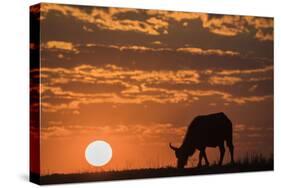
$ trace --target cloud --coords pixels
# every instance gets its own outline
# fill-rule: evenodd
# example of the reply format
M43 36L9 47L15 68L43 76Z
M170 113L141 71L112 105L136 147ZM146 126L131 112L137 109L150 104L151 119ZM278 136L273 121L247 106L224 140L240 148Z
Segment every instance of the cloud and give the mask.
M42 128L41 129L41 136L40 134L41 139L56 138L60 138L67 137L72 135L72 131L65 127L61 126L48 126L50 127Z
M108 48L115 49L121 51L128 51L126 50L135 51L143 52L148 51L156 52L167 51L174 51L170 48L153 48L145 46L135 45L107 45L101 44L89 43L85 45L87 46L85 47L97 47Z
M246 128L245 124L237 124L235 125L234 126L234 132L242 132L246 130Z
M209 31L215 34L227 36L235 36L243 32L247 32L248 30L243 22L243 17L241 16L234 16L226 15L224 16L214 17L207 19L206 18L204 22L203 20L203 27L209 29Z
M249 16L239 16L229 15L225 15L223 16L213 17L203 20L202 19L203 25L203 27L208 28L210 32L214 33L215 34L226 36L235 36L241 33L249 33L252 26L256 31L256 35L264 28L272 30L273 28L273 19L269 18L265 18Z
M227 101L229 102L233 102L240 105L245 104L250 102L253 103L260 102L264 101L268 99L272 99L274 97L271 95L267 95L263 96L258 96L242 97L235 97L231 98L231 97L226 98Z
M40 73L49 79L46 83L43 79L41 87L43 101L42 102L43 111L52 112L63 110L79 111L80 105L98 104L102 103L123 104L142 104L148 102L163 104L170 104L183 103L190 104L206 97L219 97L226 103L231 103L241 105L249 103L261 102L272 98L272 95L258 96L235 96L228 92L219 90L212 90L204 89L200 90L171 87L172 85L183 84L197 84L201 83L200 78L200 72L193 70L178 70L172 71L160 70L156 71L136 70L131 70L111 64L107 64L99 67L85 64L70 68L42 68ZM72 88L66 90L64 86L70 86L75 82L81 84L90 84L94 87L99 86L113 86L117 85L122 86L117 90L102 90L98 92L85 92ZM228 76L229 72L224 77L225 71L222 75L216 76L211 76L208 82L213 85L232 85L242 81L240 77ZM265 69L255 69L251 70L244 70L246 74L254 72L263 72ZM62 101L54 103L47 99L58 99ZM238 74L235 70L230 70L230 74Z
M145 21L147 21L147 22L155 26L155 29L168 29L169 24L168 23L168 22L162 20L155 17L151 17Z
M153 41L152 44L158 45L162 45L163 43L160 41Z
M273 97L272 95L258 96L246 96L248 97L240 96L235 96L230 93L222 91L216 90L187 90L186 92L190 94L194 97L203 97L214 96L218 96L226 102L230 102L235 104L242 105L247 103L251 103L260 102L264 101L268 99L272 99Z
M77 53L79 53L79 50L74 47L73 43L69 42L61 41L49 41L45 44L42 44L42 48L49 49L56 49L60 50L71 51Z
M177 51L182 52L190 53L196 55L210 55L227 56L237 56L241 53L233 51L227 51L229 50L225 51L220 49L210 49L194 48L188 47L186 48L178 48Z
M213 85L233 85L235 84L243 81L242 79L238 77L224 76L222 77L214 76L209 79L209 83Z
M60 13L65 16L70 16L87 24L83 26L83 30L90 32L94 31L89 24L93 24L97 27L104 30L121 31L131 31L143 33L149 35L155 35L168 34L168 30L170 21L178 22L184 27L188 27L189 20L200 20L203 28L214 34L229 37L237 36L242 33L250 33L251 29L254 29L255 34L255 38L261 41L273 41L273 18L266 18L249 16L227 15L216 15L201 13L195 13L171 11L153 10L145 10L121 8L100 8L96 7L89 11L85 11L78 7L46 3L42 3L40 8L43 21L50 12L55 11ZM122 19L118 16L119 14L133 13L137 15L147 15L146 19L141 20L128 16ZM269 32L265 32L265 30L270 30Z
M48 95L52 94L52 98L58 98L67 99L71 102L61 103L52 103L44 102L44 99L41 104L44 112L55 112L63 110L69 110L73 111L75 110L79 110L80 106L83 105L107 103L118 104L141 104L147 102L152 102L161 104L172 103L177 103L186 100L187 94L180 92L176 91L160 90L154 89L158 93L153 94L124 90L121 95L116 93L93 93L89 94L70 91L65 91L58 87L51 87L42 85L42 99L46 98Z
M208 29L211 33L224 36L231 37L236 36L242 33L249 33L251 28L254 28L256 31L256 38L260 39L263 41L268 40L272 40L272 35L268 34L267 33L267 37L261 37L261 29L266 29L273 30L273 18L266 18L250 16L226 15L216 15L201 13L175 12L170 11L152 10L148 10L146 13L149 15L156 16L160 17L165 20L171 20L179 22L185 27L188 26L188 21L198 19L202 22L202 27Z
M170 51L174 51L170 48L154 48L145 46L135 45L109 45L99 44L89 43L85 45L87 46L85 47L97 47L108 48L115 49L121 51L133 51L144 52L148 51L155 52Z
M109 103L116 104L142 104L146 102L150 102L162 104L177 103L184 102L191 103L194 101L194 97L205 97L218 96L226 102L231 102L235 104L242 105L248 103L262 102L268 99L272 99L272 95L264 96L237 97L225 92L216 91L202 90L198 94L198 91L168 91L168 93L164 93L160 90L155 89L159 93L156 95L151 95L139 93L125 93L125 95L121 96L114 93L84 95L73 93L72 94L66 91L62 93L60 91L60 97L71 99L70 103L53 104L42 102L42 107L44 112L56 112L62 110L78 110L82 104L86 105L93 104ZM52 93L57 97L58 93ZM51 91L56 91L55 89Z
M72 81L77 81L81 80L84 82L95 83L105 79L112 79L122 81L129 79L137 82L146 83L163 83L168 82L172 84L177 84L182 83L186 84L193 83L199 83L199 77L200 77L198 72L194 70L189 70L168 71L164 70L156 71L134 70L130 70L125 68L119 67L115 65L108 64L102 67L97 67L89 65L81 65L77 66L72 69L60 68L42 68L41 71L45 74L65 74L65 79L67 79L67 76L72 77ZM50 78L50 83L57 83L56 77ZM63 80L63 82L68 82L69 80ZM83 76L83 79L80 77Z
M264 29L273 28L274 24L273 22L273 18L265 18L261 17L247 16L243 16L243 20L244 18L248 24L252 26L256 29Z
M115 49L121 51L128 51L126 50L144 52L148 51L153 52L169 52L188 53L194 55L200 55L207 56L211 55L218 56L238 56L241 54L238 52L229 50L215 49L205 49L192 47L176 48L177 49L167 48L151 47L136 45L115 45L113 44L109 45L90 43L89 43L84 46L89 47L98 47ZM153 44L157 44L158 45L163 44L159 41L154 41Z
M41 138L46 140L47 139L60 138L69 137L73 137L76 135L84 136L88 135L105 134L113 136L124 137L130 137L131 134L134 139L138 139L148 141L146 140L150 140L153 142L158 142L162 140L168 136L176 136L183 137L186 131L186 127L184 126L182 127L176 126L170 123L150 123L149 125L137 124L130 125L124 124L111 125L99 126L77 125L67 125L63 126L59 125L53 125L48 122L46 127L41 127Z
M233 69L217 71L209 70L205 71L204 73L209 76L208 82L212 85L233 85L238 83L247 82L256 82L269 80L273 80L273 66L265 66L265 67L250 69L244 69L246 70L240 69ZM254 87L249 89L249 91L254 91L256 87L257 86Z
M250 138L263 137L272 136L272 130L267 130L267 128L257 126L253 126L244 124L239 123L241 124L237 124L233 125L234 137L238 139L242 139L244 140ZM271 133L267 132L270 131Z
M268 76L266 77L262 77L250 78L249 81L252 82L264 81L269 80L273 80L273 76Z
M209 77L208 82L212 85L234 85L239 83L254 82L265 81L269 80L273 80L273 77L267 76L269 77L262 77L258 75L254 75L251 77L245 77L243 74L241 77L235 76L213 76ZM250 88L249 91L253 91L257 88L255 87L254 86Z
M246 22L243 18L242 16L230 16L232 15L218 16L214 17L210 15L203 13L197 13L179 12L159 11L151 10L150 10L146 12L148 15L157 16L161 17L162 19L169 20L178 21L176 22L181 22L184 27L188 27L188 23L190 20L194 20L198 19L202 22L202 27L208 29L211 33L219 35L228 36L235 36L239 34L240 33L248 31L246 27ZM249 19L249 20L253 22L253 21Z
M254 84L256 85L251 86L248 91L253 92L258 88L258 84Z
M119 104L142 104L148 102L163 104L188 103L196 102L195 98L211 97L215 96L219 97L226 102L230 102L235 104L242 105L248 103L262 102L268 99L272 99L271 95L264 96L260 96L238 97L234 96L229 93L220 91L212 90L172 90L157 88L146 87L144 92L135 91L131 92L126 92L121 95L114 93L102 93L98 94L94 93L90 94L80 93L68 91L64 91L60 88L57 88L42 86L44 88L43 92L48 92L46 93L42 93L43 98L50 93L52 93L54 98L58 97L71 100L67 103L52 104L42 101L42 108L44 112L56 112L62 110L79 110L81 105L98 104L104 103ZM156 92L151 94L145 92Z
M273 33L271 32L264 32L263 30L259 29L256 34L255 36L258 40L263 41L273 41Z
M173 20L179 22L183 22L183 24L186 23L182 21L194 20L197 19L206 20L208 16L207 14L203 13L199 13L185 12L173 11L155 10L146 10L146 14L151 16L155 16L159 18L161 18L167 21L169 20Z
M223 75L227 76L231 75L235 75L250 74L262 73L271 72L273 71L273 66L271 65L269 66L267 66L262 68L250 69L242 70L238 69L234 70L224 70L217 73L219 75Z
M135 9L131 9L121 8L123 9L115 8L93 8L92 11L88 12L76 7L63 5L43 3L41 7L41 11L45 17L51 11L56 11L66 16L71 16L77 19L86 23L94 24L101 29L113 30L126 31L132 31L144 33L150 35L159 35L167 28L168 24L167 22L152 17L145 21L136 20L130 19L117 19L116 17L119 13L140 12ZM84 30L91 32L91 28L84 26Z
M133 75L131 78L131 79L142 82L143 83L153 83L157 84L165 82L170 83L180 84L181 83L185 84L192 83L199 83L199 75L196 71L192 70L180 70L176 71L144 71L140 74Z

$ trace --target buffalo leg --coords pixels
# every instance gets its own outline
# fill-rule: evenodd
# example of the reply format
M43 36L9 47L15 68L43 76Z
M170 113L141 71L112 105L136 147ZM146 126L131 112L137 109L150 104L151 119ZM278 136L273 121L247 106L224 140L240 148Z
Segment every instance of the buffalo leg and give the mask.
M199 159L197 167L201 167L202 163L202 157L203 155L201 150L200 149L199 158Z
M206 165L207 166L209 166L209 162L207 158L207 156L204 148L203 153L204 154L202 154L204 158Z
M229 148L230 153L231 157L231 163L234 164L234 146L232 144L228 146Z
M222 146L219 146L220 152L220 158L219 165L222 165L223 160L225 151L225 149L224 145L220 145Z
M234 147L232 146L232 147L228 149L230 149L231 157L231 163L234 164Z

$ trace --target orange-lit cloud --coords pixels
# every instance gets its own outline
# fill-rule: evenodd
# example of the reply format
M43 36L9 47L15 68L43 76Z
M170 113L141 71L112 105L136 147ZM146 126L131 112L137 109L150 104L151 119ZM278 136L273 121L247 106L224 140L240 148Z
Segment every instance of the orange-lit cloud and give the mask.
M258 84L254 84L256 85L251 86L248 91L253 92L258 88Z
M189 26L188 25L189 20L199 19L202 23L202 27L208 29L211 33L224 36L235 36L241 33L249 33L251 28L255 28L255 37L261 41L273 41L273 36L272 32L264 32L263 29L273 30L273 19L248 16L222 15L211 17L208 14L202 13L175 12L156 10L146 10L145 14L149 16L146 20L128 19L117 19L116 16L121 13L128 13L132 12L137 14L141 14L140 10L134 9L127 9L109 8L105 10L101 8L96 8L89 12L83 10L78 8L65 5L49 4L41 3L42 21L50 11L56 11L66 16L71 16L86 23L90 23L102 29L112 30L141 32L150 35L168 34L169 21L171 20L182 23L183 27ZM94 30L88 26L83 26L83 30L91 32Z
M249 32L251 27L255 28L256 32L256 38L263 41L268 40L272 40L272 34L266 34L266 37L262 32L261 34L262 29L273 29L273 19L269 18L265 18L249 16L224 15L222 15L211 17L207 14L203 13L199 13L177 12L172 12L157 10L148 10L147 13L148 15L157 16L161 15L161 19L167 20L171 19L175 21L180 22L185 26L188 26L188 20L200 19L202 23L202 27L207 29L211 32L218 35L229 36L235 36L241 33L245 32Z
M165 19L169 18L177 21L189 20L196 19L203 17L206 17L207 15L208 14L200 13L196 13L180 12L176 12L160 10L147 10L147 14L149 15L163 17L161 18Z
M271 32L264 32L263 30L259 29L256 34L255 36L258 40L265 41L273 41L273 33Z
M71 101L67 103L52 104L43 102L42 104L43 110L50 112L54 112L65 109L78 111L81 104L109 103L118 104L141 104L147 102L151 102L163 104L170 103L177 103L181 102L190 103L194 102L194 98L200 99L200 98L216 96L222 98L226 103L245 104L251 102L262 102L273 97L269 95L261 96L235 96L225 91L213 90L201 90L173 89L165 87L163 84L200 84L200 73L194 70L159 71L130 70L114 65L108 64L101 67L97 67L90 65L80 65L70 69L64 68L42 68L41 72L44 75L52 75L48 80L48 84L42 84L41 86L42 98L48 98L49 93L56 97L69 100ZM216 73L220 76L210 76L209 83L213 85L233 85L237 83L242 82L242 78L228 75L247 74L257 73L272 70L272 66L268 68L264 68L247 70L233 70L223 71ZM120 93L113 92L99 93L86 93L62 89L61 85L68 84L74 81L80 83L119 85L122 86ZM250 79L246 79L246 81L253 81ZM151 84L156 85L152 87Z
M161 41L153 41L152 44L159 45L163 44L162 43Z
M99 126L75 125L68 125L62 126L54 125L50 125L43 127L41 133L42 139L58 138L62 138L77 135L81 136L90 135L96 132L100 134L106 133L113 136L117 135L122 136L127 136L131 135L136 139L147 140L154 141L150 138L160 138L158 139L153 139L159 143L159 139L166 138L162 136L172 135L176 135L180 137L183 137L186 131L186 127L182 126L178 127L168 123L158 124L160 123L154 123L149 126L140 124L130 125L119 124L112 126L113 125ZM138 138L134 135L142 135Z
M186 84L191 83L199 83L199 75L196 71L192 70L180 70L178 71L150 71L142 72L141 74L137 74L132 76L131 79L142 82L143 83L155 83L155 84L164 82L173 83L177 84L182 83Z
M56 74L62 73L66 75L71 77L72 81L79 80L83 75L83 82L87 82L92 83L99 82L98 78L107 79L117 79L121 80L127 78L144 83L162 83L166 82L178 84L176 83L186 83L184 84L193 83L199 83L199 75L197 71L193 70L166 71L155 71L133 70L129 70L125 68L119 67L115 65L108 64L103 67L97 67L89 65L82 65L72 68L74 69L58 68L42 68L41 71L46 74L47 73L58 73ZM55 76L54 78L50 78L52 84L58 82ZM67 77L63 78L63 82L67 82Z
M205 20L205 22L203 22L203 27L207 28L211 31L210 32L220 35L229 36L234 36L238 34L243 32L247 32L248 30L245 24L244 22L243 24L243 17L239 16L233 16L225 15L227 16L222 16L209 19Z
M265 66L267 67L260 68L241 70L226 70L215 72L210 70L204 73L211 75L209 78L208 82L213 85L233 85L238 83L247 82L256 82L269 80L273 80L273 75L270 76L271 73L273 73L273 66ZM253 92L256 87L256 86L250 89L248 90ZM268 74L266 75L263 74Z
M250 26L254 27L256 30L255 38L256 38L261 41L273 41L273 34L274 20L270 18L253 17L249 16L245 16L244 18Z
M178 48L177 51L181 52L192 53L190 54L201 55L211 55L226 56L224 55L229 56L236 56L240 54L239 52L231 51L228 50L226 51L219 49L207 49L195 48L188 47L184 48Z
M64 5L50 4L46 4L42 3L41 10L43 14L47 14L50 11L56 11L66 16L72 16L75 18L84 22L94 24L102 29L114 30L127 31L133 31L145 33L151 35L160 35L163 29L167 29L168 23L162 20L155 18L149 18L146 22L137 20L124 19L122 20L113 18L119 13L134 12L138 12L138 10L132 9L127 9L109 8L108 11L101 9L94 9L89 13L78 8ZM85 26L84 29L91 32L91 29Z
M269 80L273 80L273 75L271 75L273 72L273 66L265 66L265 67L250 69L244 69L246 70L238 69L233 69L218 71L208 70L204 72L205 74L210 75L208 82L213 85L233 85L238 83L247 82L256 82ZM257 86L250 88L249 91L254 91L256 87Z
M228 97L225 99L229 102L234 102L234 103L242 105L242 104L251 103L261 102L267 100L267 99L271 99L274 97L271 95L267 95L263 96L258 96L242 97L236 97L230 98L232 97Z
M272 18L265 18L259 17L247 16L243 16L243 20L244 18L248 24L252 26L256 29L260 29L273 28L274 25L273 20Z
M141 104L147 102L151 102L163 104L174 103L178 103L183 102L190 103L194 102L194 98L200 98L216 96L221 98L226 102L242 105L248 103L262 102L268 99L272 99L272 95L260 96L253 96L245 97L233 96L232 94L225 92L213 90L172 90L153 88L146 88L146 91L153 91L157 93L149 94L140 93L139 90L131 92L124 91L123 96L118 95L114 93L87 94L80 93L67 91L63 91L61 88L45 87L44 92L52 93L54 97L58 96L59 98L68 99L71 101L66 103L53 104L42 102L42 107L44 112L56 112L62 110L79 110L81 104L93 104L97 103L99 104L103 103L122 104ZM43 99L47 94L43 93Z
M236 124L235 126L234 124L233 130L234 128L234 132L240 132L245 131L246 127L245 124Z
M250 74L263 73L268 72L272 72L273 70L273 66L269 65L271 66L262 67L264 68L249 69L243 70L239 69L235 70L224 70L217 73L219 75L223 75L227 76L232 75Z
M219 35L230 36L235 36L241 33L246 32L246 33L250 31L250 27L252 27L256 29L257 33L259 32L261 28L267 28L272 29L273 27L273 20L269 18L263 18L248 16L235 16L225 15L223 16L215 17L208 19L202 20L203 22L203 27L208 28L211 32Z
M89 47L98 47L115 49L121 51L135 51L144 52L148 51L153 52L169 52L188 53L194 55L201 55L205 56L209 55L222 56L238 56L241 54L238 52L229 50L217 49L205 49L192 47L188 47L178 48L174 49L166 47L165 48L155 47L151 47L136 45L116 45L112 44L108 45L92 43L89 43L84 46ZM84 45L78 44L75 45L69 42L59 41L48 41L47 43L42 45L43 48L48 49L57 49L73 51L77 53L79 52L79 47L81 47ZM161 42L159 41L154 41L153 45L154 44L161 44ZM58 54L61 56L58 58L62 58L63 54Z
M225 85L233 85L242 81L242 79L238 77L225 76L221 77L217 76L214 76L210 78L209 81L212 85L218 85L216 84Z
M87 46L85 47L97 47L110 48L122 51L130 50L133 51L141 51L139 52L146 51L151 51L155 52L166 51L174 51L170 48L153 48L145 46L135 45L107 45L99 44L89 43L85 45Z
M78 49L76 49L74 45L70 42L60 41L48 41L47 43L42 45L43 48L48 49L56 49L70 51L77 53L79 53Z
M242 105L251 102L259 102L264 101L268 99L272 99L272 95L260 96L246 96L248 97L235 96L227 92L220 91L214 90L188 90L187 92L193 96L198 97L216 96L222 97L220 98L226 101L224 102L230 102L236 104Z

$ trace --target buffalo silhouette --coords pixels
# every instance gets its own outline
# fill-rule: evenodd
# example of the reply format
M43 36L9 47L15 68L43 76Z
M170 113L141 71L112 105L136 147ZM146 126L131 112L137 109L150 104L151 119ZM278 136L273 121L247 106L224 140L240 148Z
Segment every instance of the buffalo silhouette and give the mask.
M200 150L199 157L198 167L202 166L202 158L204 158L206 164L208 167L209 162L205 151L206 147L219 147L220 152L220 156L219 165L222 165L223 160L225 151L224 142L226 141L228 147L230 152L231 158L231 162L234 163L234 148L232 140L232 123L228 117L227 117L223 112L205 115L201 115L194 118L189 127L186 134L182 144L179 148L175 147L170 143L170 148L175 151L175 153L177 160L177 168L183 168L187 163L189 156L193 155L196 149Z

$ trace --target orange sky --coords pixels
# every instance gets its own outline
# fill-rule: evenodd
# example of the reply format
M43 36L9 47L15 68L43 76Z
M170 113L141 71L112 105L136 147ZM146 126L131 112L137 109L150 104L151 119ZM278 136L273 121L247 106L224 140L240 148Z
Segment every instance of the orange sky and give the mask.
M260 17L221 15L150 10L123 9L49 4L41 4L41 42L40 46L41 54L41 83L40 87L41 101L41 174L122 169L157 167L175 164L175 156L168 146L169 142L179 145L191 120L198 115L224 111L233 122L236 159L254 152L269 156L273 151L273 19ZM84 152L87 145L98 138L111 143L113 151L113 157L110 163L101 168L93 167L86 162ZM209 158L213 161L218 160L218 149L208 149ZM190 161L189 165L196 165L197 152Z

